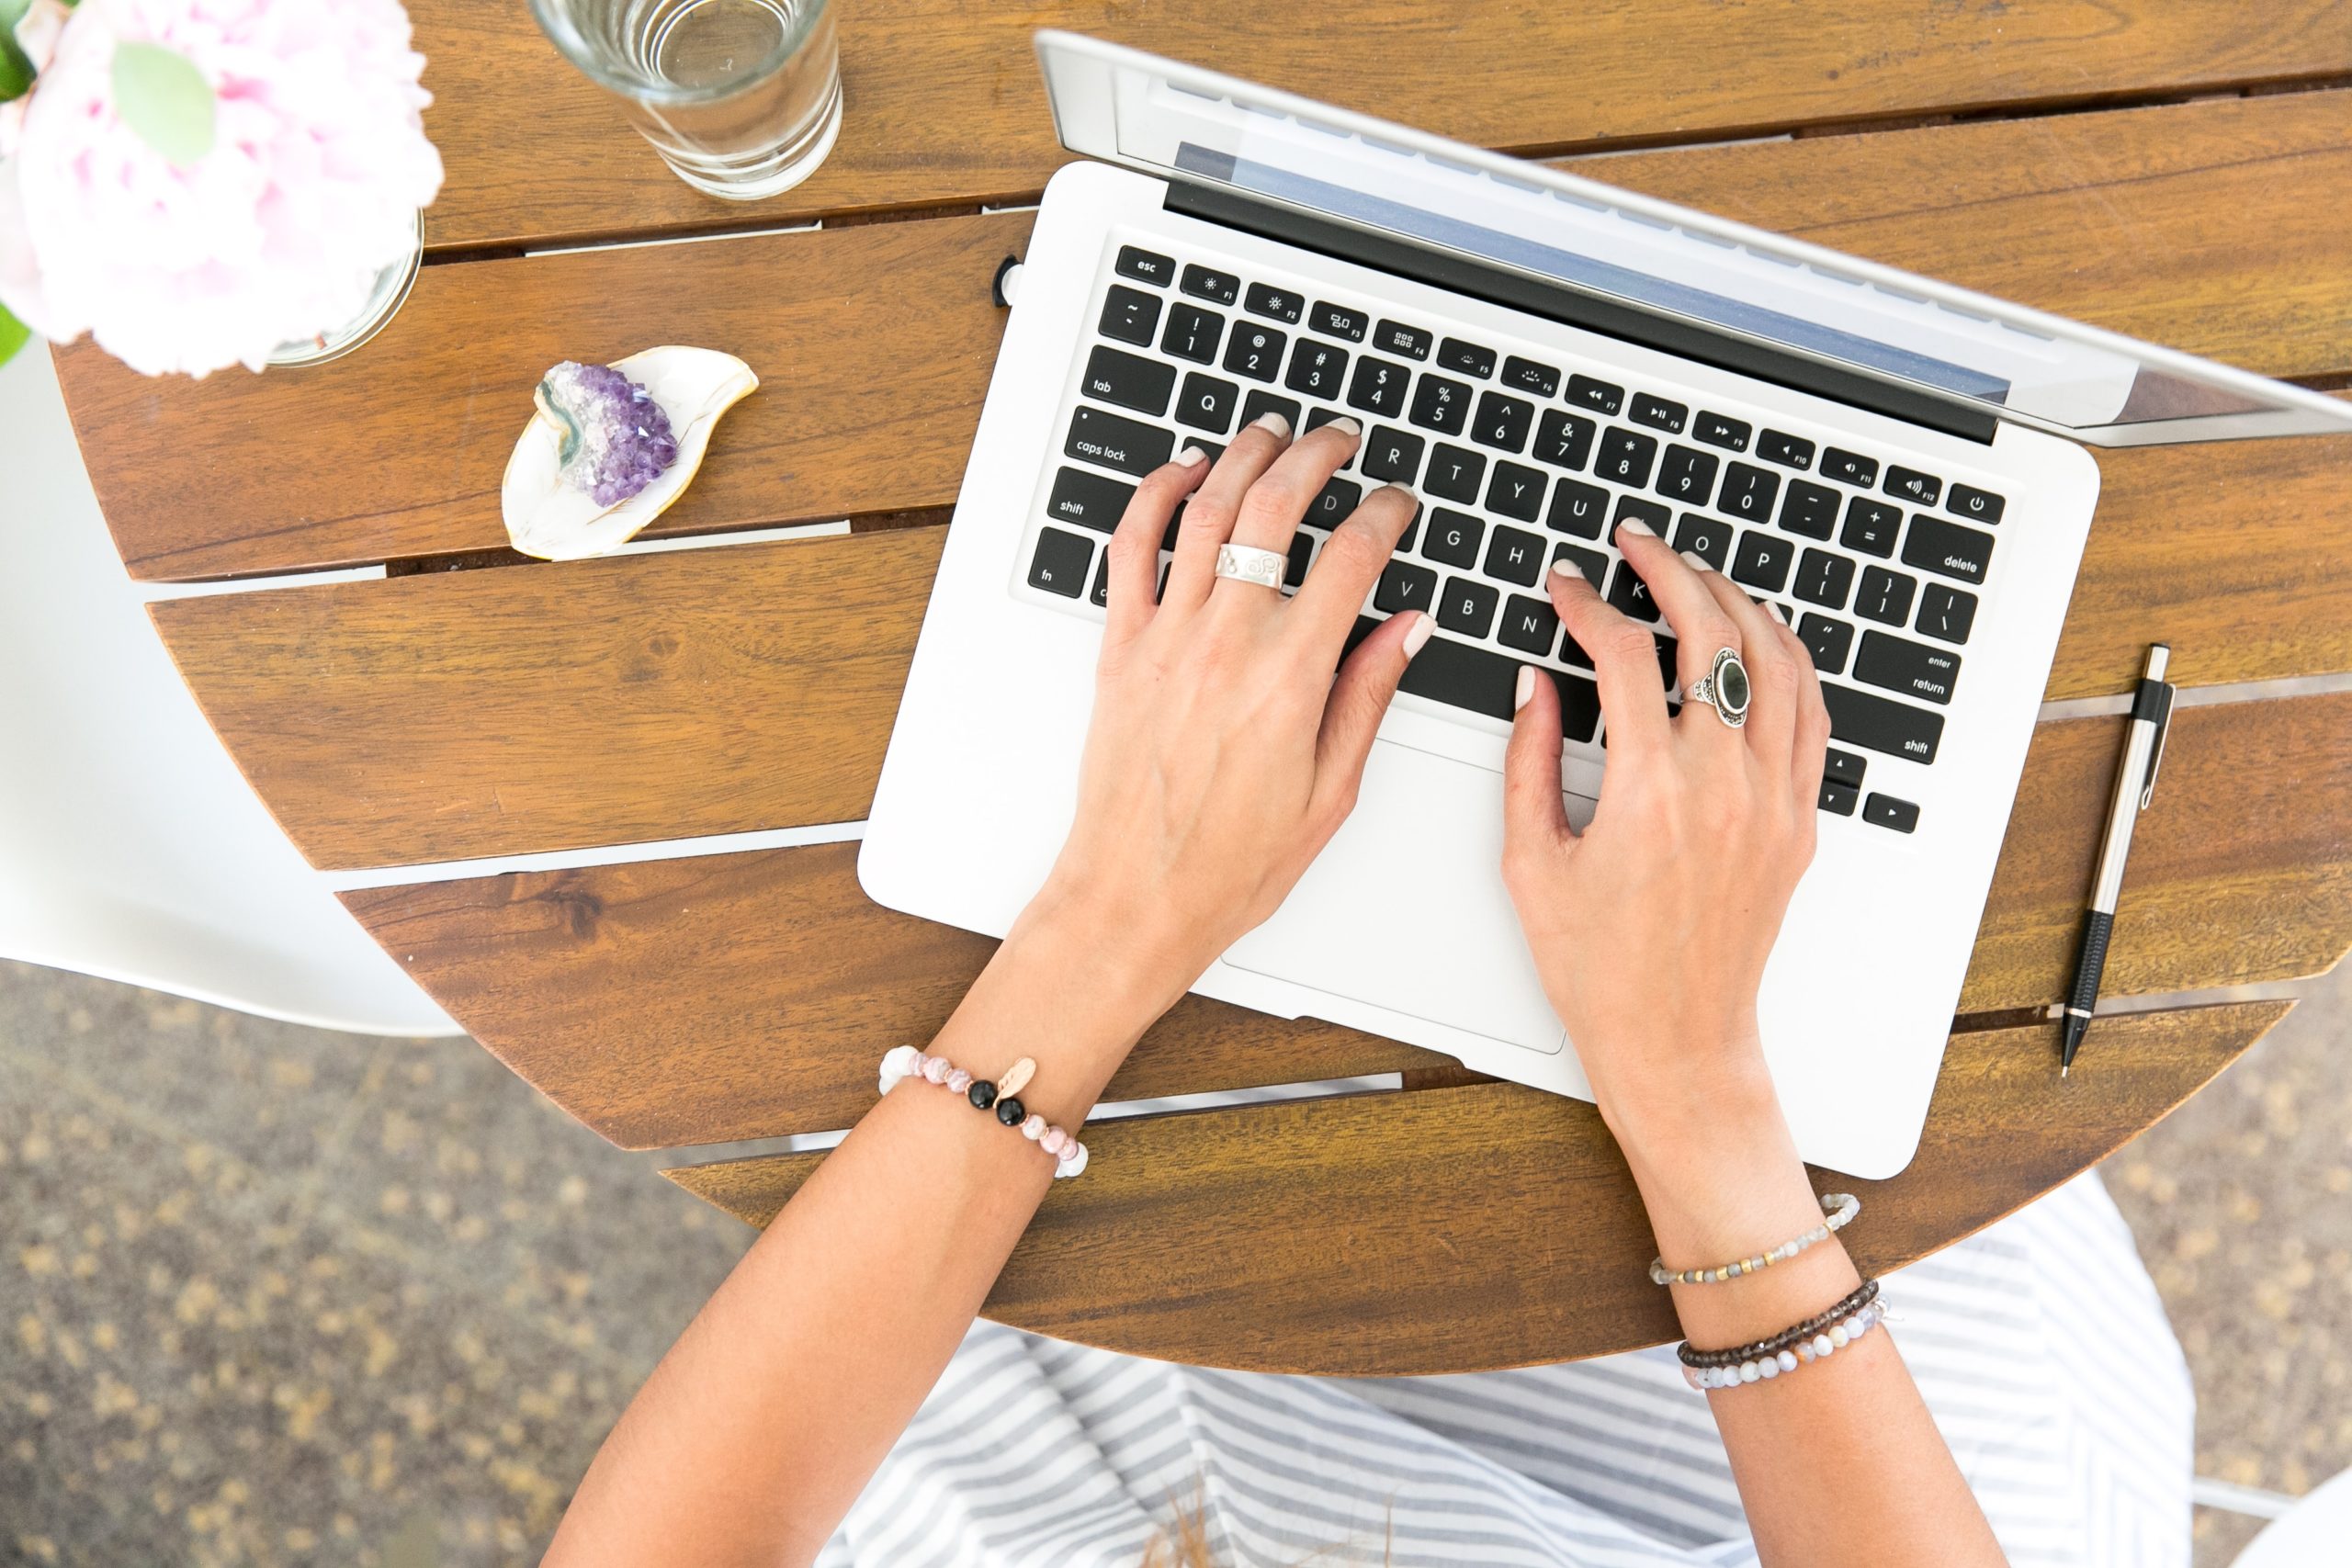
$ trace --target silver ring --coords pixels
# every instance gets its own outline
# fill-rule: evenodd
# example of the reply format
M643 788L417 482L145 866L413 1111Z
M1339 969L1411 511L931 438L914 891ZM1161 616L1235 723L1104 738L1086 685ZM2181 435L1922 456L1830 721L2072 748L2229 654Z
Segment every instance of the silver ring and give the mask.
M1227 542L1219 546L1215 567L1215 576L1280 590L1287 569L1287 558L1283 553Z
M1691 683L1687 694L1690 702L1707 704L1724 724L1736 729L1744 726L1751 695L1751 684L1745 665L1736 650L1725 647L1715 654L1710 672Z

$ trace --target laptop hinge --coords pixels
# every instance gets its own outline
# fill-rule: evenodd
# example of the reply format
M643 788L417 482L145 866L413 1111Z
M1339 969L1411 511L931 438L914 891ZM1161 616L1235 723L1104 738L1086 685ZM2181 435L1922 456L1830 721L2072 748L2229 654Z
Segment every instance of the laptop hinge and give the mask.
M1612 299L1586 293L1263 201L1224 188L1170 178L1163 206L1175 211L1778 385L1926 428L1990 445L2000 423L1990 412L1960 407L1932 395L1743 339Z

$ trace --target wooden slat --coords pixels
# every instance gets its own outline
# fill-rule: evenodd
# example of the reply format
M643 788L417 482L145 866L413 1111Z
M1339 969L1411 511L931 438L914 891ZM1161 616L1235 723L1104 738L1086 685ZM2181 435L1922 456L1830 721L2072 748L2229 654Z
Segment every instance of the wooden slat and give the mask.
M847 1125L871 1099L873 1062L889 1043L930 1038L987 959L989 942L873 907L854 885L854 843L387 887L343 896L349 909L468 1030L559 1105L613 1141L632 1147L725 1141ZM2156 993L2313 973L2335 963L2352 934L2352 694L2183 710L2155 805L2141 826L2107 976L2109 995ZM2066 982L2121 721L2098 718L2044 725L2036 739L1962 1007L1974 1013L2055 1001ZM1293 1023L1193 997L1147 1036L1110 1091L1125 1099L1425 1066L1440 1058L1314 1021Z
M496 485L537 375L555 358L612 356L656 342L697 342L739 352L765 378L762 392L729 414L695 490L656 526L665 533L908 510L952 502L1001 325L986 288L997 261L1025 244L1030 218L1012 214L426 269L401 316L361 353L310 371L160 384L133 376L86 343L59 355L62 376L117 543L135 576L228 576L503 547ZM2332 92L1587 161L1583 171L2279 375L2331 376L2352 370L2352 278L2335 217L2352 203L2352 92Z
M1063 1338L1182 1362L1272 1371L1395 1376L1476 1371L1601 1355L1674 1337L1671 1306L1645 1273L1652 1238L1623 1159L1591 1107L1504 1084L1106 1122L1086 1132L1092 1159L1083 1179L1057 1184L1008 1263L985 1308L989 1317ZM1954 1036L1919 1153L1906 1171L1883 1183L1817 1174L1821 1189L1858 1190L1865 1211L1843 1238L1865 1274L1880 1274L1977 1230L2111 1153L2202 1086L2285 1013L2285 1003L2154 1013L2102 1022L2095 1050L2062 1082L2047 1032L2028 1028ZM670 1170L673 1180L749 1223L763 1225L823 1156L798 1155Z
M1508 0L1424 6L1398 0L1352 6L1343 21L1230 0L1115 6L1091 0L1010 7L951 0L859 0L839 6L847 116L838 147L814 178L785 197L742 206L699 196L673 179L606 100L541 40L524 8L459 0L419 0L412 6L436 102L426 121L447 163L448 185L430 213L432 243L462 247L780 220L807 213L1021 198L1068 156L1056 145L1029 36L1041 24L1081 29L1481 144L1524 150L1770 132L1815 122L2311 80L2352 71L2352 18L2329 0L2269 0L2258 10L2164 0L2076 0L2022 8L1979 2L1923 10L1909 0L1801 0L1729 7L1701 0L1561 7Z

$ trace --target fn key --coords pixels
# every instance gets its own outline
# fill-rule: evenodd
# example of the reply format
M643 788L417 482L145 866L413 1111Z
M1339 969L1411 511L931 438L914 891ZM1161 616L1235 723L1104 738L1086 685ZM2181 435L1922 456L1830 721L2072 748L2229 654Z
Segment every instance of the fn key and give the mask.
M1040 530L1037 546L1026 579L1032 587L1077 600L1085 590L1087 570L1093 552L1091 542L1080 536L1049 527Z

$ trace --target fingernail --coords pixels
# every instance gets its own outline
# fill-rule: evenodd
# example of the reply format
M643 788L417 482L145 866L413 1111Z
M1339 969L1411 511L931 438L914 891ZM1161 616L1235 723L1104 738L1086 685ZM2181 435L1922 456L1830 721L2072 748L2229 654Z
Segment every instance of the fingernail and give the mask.
M1582 571L1574 562L1565 558L1554 560L1551 566L1551 570L1554 574L1574 581L1585 581Z
M1403 497L1418 510L1420 504L1420 500L1417 493L1407 485L1393 482L1383 486L1385 490L1395 491Z
M1328 422L1326 427L1337 430L1349 436L1359 436L1362 433L1362 425L1351 417L1342 416Z
M1431 637L1435 629L1433 621L1425 614L1415 611L1416 620L1404 637L1403 649L1408 660L1419 652Z
M1682 551L1679 558L1695 571L1704 573L1714 570L1706 559L1693 551Z
M1206 460L1206 453L1197 446L1188 445L1175 456L1174 462L1180 467L1190 468L1202 464Z
M1533 667L1521 665L1517 675L1514 701L1514 712L1521 710L1532 700L1536 674Z
M1619 531L1634 534L1640 537L1654 538L1657 536L1653 529L1638 518L1629 517L1618 524Z
M1252 423L1269 431L1278 438L1286 439L1290 436L1292 428L1288 421L1276 411L1269 410L1259 416Z

